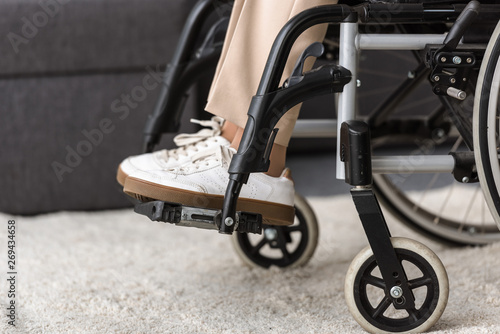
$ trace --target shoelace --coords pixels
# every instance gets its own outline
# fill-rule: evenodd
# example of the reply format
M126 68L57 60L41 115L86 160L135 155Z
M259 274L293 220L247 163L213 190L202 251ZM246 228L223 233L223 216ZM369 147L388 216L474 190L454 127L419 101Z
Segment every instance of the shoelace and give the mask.
M186 173L192 170L199 170L200 167L205 166L210 166L210 163L213 162L224 165L229 166L231 161L232 157L236 151L234 149L222 146L219 146L215 151L210 154L206 154L199 156L194 156L191 164L186 166L171 169L171 171L182 172Z
M207 141L218 141L214 137L220 135L222 125L224 120L219 117L215 116L208 120L202 120L190 119L191 122L205 127L207 127L193 134L180 134L175 137L174 141L178 148L170 150L165 150L161 157L165 162L171 159L179 160L179 156L187 156L189 151L197 152L201 149L208 147Z

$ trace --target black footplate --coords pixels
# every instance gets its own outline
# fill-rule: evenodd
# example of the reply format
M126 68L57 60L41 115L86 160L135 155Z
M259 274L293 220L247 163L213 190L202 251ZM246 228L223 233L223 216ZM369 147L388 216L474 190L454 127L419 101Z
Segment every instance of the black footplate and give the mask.
M221 223L221 210L209 209L185 206L178 203L172 203L160 201L153 201L149 202L143 202L135 205L134 212L147 216L150 220L174 224L178 226L183 226L219 230ZM236 221L233 222L234 226L234 231L245 233L250 233L261 234L262 230L262 218L261 214L237 211L236 216ZM232 223L226 221L226 225Z

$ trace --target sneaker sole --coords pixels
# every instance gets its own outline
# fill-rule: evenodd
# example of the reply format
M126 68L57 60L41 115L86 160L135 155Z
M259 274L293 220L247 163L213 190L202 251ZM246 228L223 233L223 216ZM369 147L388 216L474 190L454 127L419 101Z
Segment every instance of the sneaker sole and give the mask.
M121 169L121 165L120 167L119 165L116 178L119 184L123 187L125 184L126 178L129 176Z
M220 210L223 205L224 196L206 194L164 186L153 183L132 177L127 177L123 191L128 195L142 201L160 200L168 202L179 203L188 206L207 208ZM295 213L294 207L281 204L268 202L245 198L238 198L237 210L262 214L264 224L269 225L273 225L284 226L293 224Z

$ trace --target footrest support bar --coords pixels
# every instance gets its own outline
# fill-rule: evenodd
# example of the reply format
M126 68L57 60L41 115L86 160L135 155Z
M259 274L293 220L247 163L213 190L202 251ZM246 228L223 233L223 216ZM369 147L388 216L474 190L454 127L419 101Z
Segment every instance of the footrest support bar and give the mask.
M148 202L142 202L135 205L134 212L147 216L150 220L174 224L178 226L194 227L204 229L208 229L219 230L221 223L221 210L184 206L178 203L173 203L161 201L152 201ZM240 232L262 234L262 218L261 214L238 211L236 213L236 221L233 221L234 227L234 231Z

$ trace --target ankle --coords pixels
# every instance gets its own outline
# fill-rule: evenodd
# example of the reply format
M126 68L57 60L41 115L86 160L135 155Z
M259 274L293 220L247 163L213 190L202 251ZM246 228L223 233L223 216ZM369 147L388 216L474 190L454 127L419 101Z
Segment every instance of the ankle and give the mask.
M236 149L234 150L238 150L241 140L244 130L243 128L237 127L235 134L231 142L231 143L230 147Z
M221 129L221 134L219 134L230 142L232 142L239 128L238 126L233 123L229 122L230 121L225 121Z
M270 166L268 170L265 174L269 176L276 177L280 177L283 172L285 168L286 162L286 155L287 147L278 144L274 144L270 156Z

